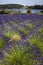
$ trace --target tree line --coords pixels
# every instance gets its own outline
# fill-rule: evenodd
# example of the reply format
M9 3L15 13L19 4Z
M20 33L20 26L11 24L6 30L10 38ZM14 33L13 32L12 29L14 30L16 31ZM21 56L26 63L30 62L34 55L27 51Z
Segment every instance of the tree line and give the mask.
M32 6L26 6L27 8L34 9L43 9L43 5L36 5Z
M4 9L8 8L9 9L18 8L22 8L23 6L24 5L16 4L7 4L5 5L0 5L0 9Z

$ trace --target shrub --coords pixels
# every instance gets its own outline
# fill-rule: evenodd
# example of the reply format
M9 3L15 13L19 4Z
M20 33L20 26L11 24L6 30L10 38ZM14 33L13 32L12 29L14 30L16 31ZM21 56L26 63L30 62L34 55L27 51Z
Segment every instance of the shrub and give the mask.
M42 13L43 13L43 10L39 11Z
M31 10L27 10L28 15L30 12L31 14Z
M4 9L0 12L2 14L9 14L9 11L8 11Z

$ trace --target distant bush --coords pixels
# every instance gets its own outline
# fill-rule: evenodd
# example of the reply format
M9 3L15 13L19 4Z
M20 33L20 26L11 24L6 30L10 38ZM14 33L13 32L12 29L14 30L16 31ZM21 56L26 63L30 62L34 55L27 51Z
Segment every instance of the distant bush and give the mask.
M23 13L20 11L16 12L12 11L8 11L4 9L1 11L0 10L0 14L15 14L15 13L19 14Z
M31 10L27 10L27 13L31 13Z
M14 14L16 13L12 11L8 11L4 9L1 11L0 10L0 14Z
M8 11L4 9L0 12L0 14L9 14L9 11Z
M43 10L39 11L42 13L43 13Z

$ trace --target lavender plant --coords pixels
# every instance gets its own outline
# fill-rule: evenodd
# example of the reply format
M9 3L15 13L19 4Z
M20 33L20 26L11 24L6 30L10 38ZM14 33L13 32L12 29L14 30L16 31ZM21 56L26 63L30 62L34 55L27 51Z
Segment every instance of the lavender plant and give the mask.
M43 15L29 14L4 14L0 15L0 65L43 65ZM1 29L2 27L2 31Z
M18 48L16 45L15 47L11 49L11 53L9 50L10 53L5 52L5 58L3 60L4 64L7 65L7 64L12 65L31 65L32 64L33 65L33 61L30 57L29 52L28 54L29 48L28 46L27 48L25 47Z

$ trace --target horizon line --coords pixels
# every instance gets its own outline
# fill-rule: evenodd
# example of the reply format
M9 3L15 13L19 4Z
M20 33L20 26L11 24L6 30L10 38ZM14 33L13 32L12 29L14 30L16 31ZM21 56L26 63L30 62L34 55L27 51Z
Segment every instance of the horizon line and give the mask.
M31 5L27 5L16 3L1 3L0 5L4 5L11 4L17 4L25 6L32 6L39 5L43 5L43 4L37 4Z

